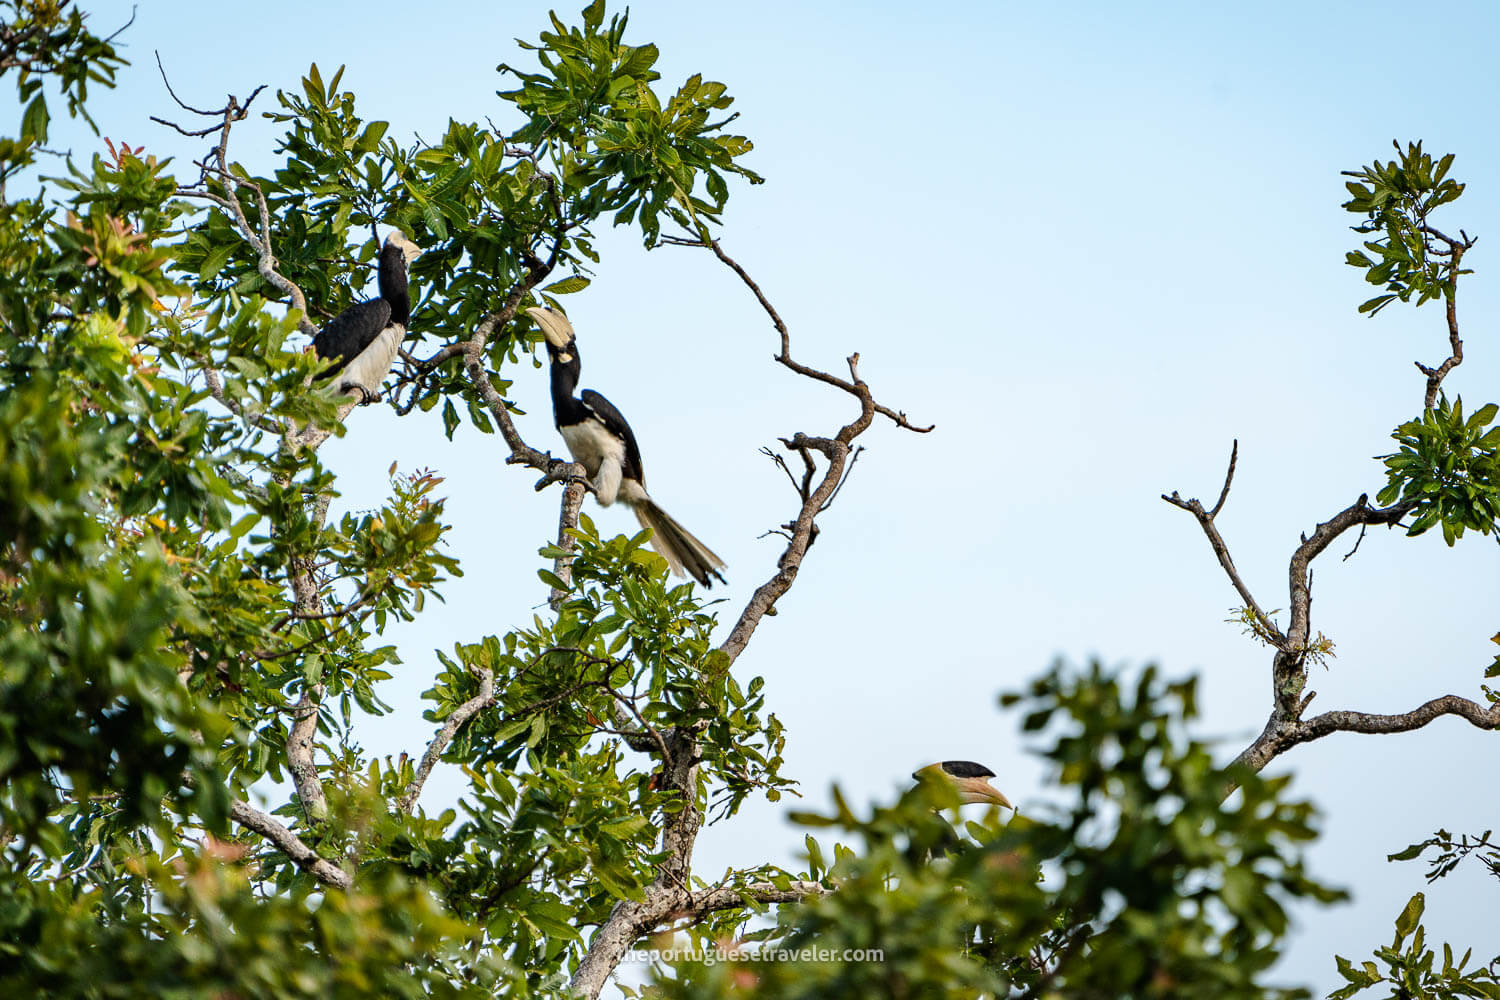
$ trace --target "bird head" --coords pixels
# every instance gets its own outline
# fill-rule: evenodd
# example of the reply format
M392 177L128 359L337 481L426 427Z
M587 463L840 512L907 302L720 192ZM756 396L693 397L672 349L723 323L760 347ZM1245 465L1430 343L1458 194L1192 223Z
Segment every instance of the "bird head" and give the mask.
M397 229L393 229L388 234L385 241L385 246L398 248L402 253L405 261L408 265L424 251Z
M547 341L549 353L554 360L565 364L571 361L576 354L575 335L573 328L565 315L548 307L530 307L525 311L537 324Z
M969 761L944 761L923 767L912 775L916 781L944 781L956 790L962 803L988 803L1014 810L1013 806L999 790L990 785L987 779L995 776L993 772L982 765Z

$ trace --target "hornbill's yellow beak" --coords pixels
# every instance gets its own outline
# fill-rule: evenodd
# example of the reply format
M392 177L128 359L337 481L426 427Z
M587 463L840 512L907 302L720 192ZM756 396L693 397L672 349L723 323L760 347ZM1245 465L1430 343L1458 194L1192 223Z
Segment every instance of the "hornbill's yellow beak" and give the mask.
M566 349L574 339L574 331L566 316L548 307L530 307L526 311L542 331L548 343L559 350Z
M917 781L936 780L946 781L956 790L962 803L988 803L1014 810L1013 806L1000 791L992 786L987 779L994 777L994 773L982 765L969 761L944 761L923 767L912 775Z

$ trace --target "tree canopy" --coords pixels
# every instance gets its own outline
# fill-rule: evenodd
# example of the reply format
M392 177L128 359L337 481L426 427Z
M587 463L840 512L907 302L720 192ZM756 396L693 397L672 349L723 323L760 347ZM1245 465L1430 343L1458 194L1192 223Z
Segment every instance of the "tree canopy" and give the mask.
M1359 311L1440 304L1448 356L1420 367L1420 408L1398 416L1374 498L1363 492L1289 547L1285 625L1240 574L1216 519L1231 498L1237 447L1214 504L1165 495L1195 520L1241 601L1235 619L1268 650L1273 692L1263 732L1227 762L1196 733L1197 682L1159 671L1059 665L1001 699L1049 771L1051 797L1039 810L962 819L952 790L926 784L865 811L844 800L792 814L809 833L800 871L754 856L720 874L693 868L700 828L790 791L785 730L747 651L807 560L864 447L933 429L862 378L858 352L835 372L811 364L767 293L720 239L730 190L759 183L726 86L700 76L664 83L657 48L631 37L627 17L596 0L570 21L556 14L500 69L500 123L453 122L431 143L361 114L339 71L313 65L295 87L260 88L204 110L185 94L167 127L202 144L191 164L111 140L86 159L48 157L51 114L87 117L90 88L109 87L124 62L115 41L69 3L0 0L0 73L15 79L20 125L0 146L0 984L37 996L597 996L632 949L666 941L726 960L653 963L656 996L1306 996L1273 972L1290 930L1288 907L1344 897L1305 869L1317 814L1263 768L1297 746L1338 733L1404 733L1445 715L1500 729L1500 697L1444 694L1395 716L1336 709L1309 716L1309 676L1334 648L1312 624L1312 563L1336 541L1375 525L1476 545L1500 526L1500 405L1448 395L1446 380L1464 359L1456 296L1475 239L1444 221L1464 187L1417 142L1349 173L1347 208L1361 237L1347 258L1379 291ZM835 397L840 414L821 430L770 429L780 447L765 451L793 488L775 566L737 611L672 578L644 534L609 536L585 512L582 470L544 450L508 392L546 353L527 307L565 308L604 267L598 235L613 226L722 264L771 327L776 365ZM394 228L419 244L412 320L381 402L400 417L436 411L447 436L469 426L559 506L556 538L538 540L536 611L522 628L463 635L435 654L426 716L436 728L420 756L381 759L362 748L359 732L389 710L380 693L399 661L388 631L421 615L472 556L451 550L441 473L390 467L388 495L331 516L341 484L319 455L331 436L358 435L365 408L322 387L305 338L360 297L385 233ZM1396 941L1369 962L1337 959L1347 996L1388 983L1408 996L1500 996L1496 967L1430 948L1419 893L1396 919ZM1497 872L1491 836L1441 832L1399 856L1435 855L1433 878L1473 855ZM236 160L236 126L261 113L281 129L274 171L254 172ZM461 768L466 788L457 808L425 809L423 787L438 766Z

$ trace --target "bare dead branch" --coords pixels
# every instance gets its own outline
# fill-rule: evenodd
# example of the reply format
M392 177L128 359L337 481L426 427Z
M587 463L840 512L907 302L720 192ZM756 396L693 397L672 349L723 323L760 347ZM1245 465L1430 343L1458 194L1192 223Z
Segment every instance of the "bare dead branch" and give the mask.
M485 348L491 335L511 322L525 296L551 272L554 262L535 261L528 269L526 276L511 289L500 309L487 315L462 345L465 370L472 384L490 413L511 451L506 464L520 464L549 473L560 463L549 455L527 445L515 427L505 401L495 389L484 364ZM553 259L561 242L560 237L554 244Z
M157 118L152 119L189 136L206 136L217 133L219 137L213 151L211 164L206 161L199 164L203 172L198 187L178 188L179 195L208 201L228 214L241 236L256 254L258 274L289 298L291 308L299 312L298 329L309 336L317 334L317 328L309 319L306 298L299 286L279 272L270 237L269 212L263 190L258 185L230 169L227 150L232 124L246 119L253 101L266 87L259 85L242 105L235 95L230 95L222 108L211 111L196 109L182 102L172 90L158 56L158 66L169 93L180 107L199 116L220 119L217 124L201 130L188 130L177 124ZM249 222L239 195L248 188L255 195L260 224L258 230ZM222 185L226 194L220 197L208 188L210 176Z
M1216 517L1223 508L1230 490L1237 463L1237 439L1233 439L1231 455L1224 483L1215 506L1207 513L1210 519Z
M850 364L852 383L817 369L803 365L791 358L789 330L758 284L741 265L725 253L717 240L709 242L664 238L662 242L672 245L709 248L718 259L736 273L755 297L770 319L780 338L780 350L774 360L800 375L834 386L847 393L863 398L857 386L861 384L856 371L858 355L853 355ZM921 427L912 424L904 412L896 411L872 401L876 412L891 419L898 426L917 433L929 433L936 425Z
M1217 503L1211 511L1205 509L1197 498L1184 500L1177 491L1162 495L1163 500L1192 514L1197 520L1227 576L1246 607L1265 631L1265 637L1275 648L1284 649L1289 641L1256 600L1238 572L1225 541L1216 526L1215 519L1227 500L1237 462L1237 438L1233 445L1227 473Z
M196 115L209 118L221 116L228 110L228 106L213 110L198 109L187 104L180 99L170 84L162 63L159 50L153 50L159 73L168 92L174 102L182 109Z
M1327 712L1301 723L1298 742L1307 742L1337 732L1372 734L1391 734L1416 730L1445 715L1456 716L1483 730L1500 729L1500 701L1485 708L1471 700L1453 695L1446 695L1431 700L1408 712L1389 715L1373 714L1351 711L1337 711Z
M1310 614L1311 598L1309 568L1311 562L1345 531L1356 525L1392 525L1416 508L1417 500L1404 501L1385 508L1370 507L1367 494L1363 494L1353 503L1327 521L1317 525L1311 537L1305 537L1291 558L1288 569L1291 604L1291 618L1287 632L1287 639L1293 648L1305 648L1310 631Z

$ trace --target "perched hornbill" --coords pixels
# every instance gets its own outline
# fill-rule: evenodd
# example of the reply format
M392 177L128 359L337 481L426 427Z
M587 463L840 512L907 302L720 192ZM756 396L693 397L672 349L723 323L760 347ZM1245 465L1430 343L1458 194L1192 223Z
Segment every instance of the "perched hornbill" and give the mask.
M947 781L957 790L962 803L988 803L1011 809L1015 809L1002 793L989 784L987 779L995 776L993 771L977 762L961 761L945 761L929 765L918 770L912 776L916 781L937 780Z
M551 390L555 423L574 461L584 466L600 505L609 506L618 499L633 510L642 526L652 531L652 545L676 574L688 574L702 586L711 587L711 576L723 581L723 561L656 504L646 492L642 462L635 437L622 414L603 396L591 389L574 396L582 368L573 329L564 315L547 307L531 307L527 311L544 333L551 364Z
M394 230L388 234L380 253L378 276L380 298L350 306L325 325L314 338L313 346L318 356L333 363L319 376L337 385L337 393L344 394L358 390L362 405L379 400L380 387L391 368L410 319L407 266L422 251L400 232Z

